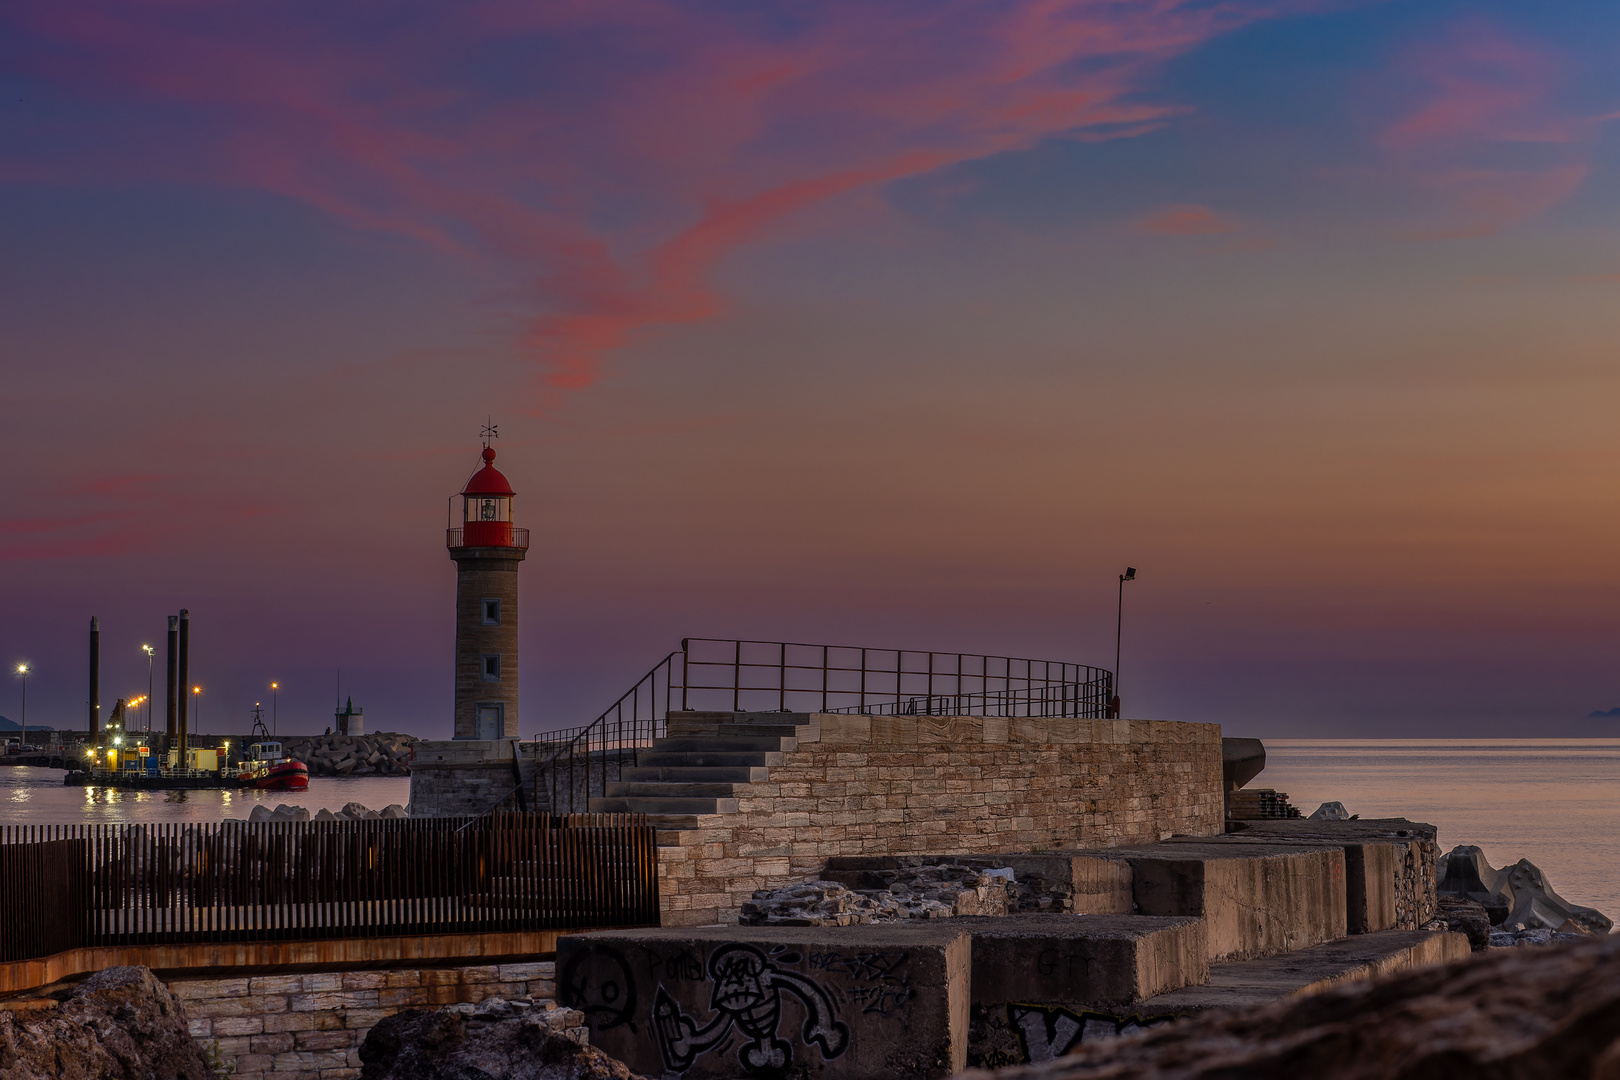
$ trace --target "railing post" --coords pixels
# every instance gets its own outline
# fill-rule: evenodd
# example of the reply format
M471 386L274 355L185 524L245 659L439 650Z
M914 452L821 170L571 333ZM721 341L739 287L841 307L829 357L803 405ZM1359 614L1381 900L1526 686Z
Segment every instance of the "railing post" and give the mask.
M860 651L861 660L860 673L860 707L863 714L866 708L866 672L867 668L866 661L867 649L863 647Z
M734 701L733 712L740 712L740 672L741 666L740 659L742 643L740 639L735 642L734 661Z
M779 711L786 712L785 704L786 656L786 643L780 643L779 670Z
M826 712L828 708L828 686L830 661L829 654L830 646L823 645L822 683L822 713Z

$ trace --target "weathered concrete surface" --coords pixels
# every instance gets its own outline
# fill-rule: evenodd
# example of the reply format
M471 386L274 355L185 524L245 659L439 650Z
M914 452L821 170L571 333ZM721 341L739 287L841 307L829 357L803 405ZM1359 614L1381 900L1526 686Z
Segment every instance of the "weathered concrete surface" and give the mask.
M1394 845L1385 841L1370 840L1358 843L1348 842L1344 844L1346 876L1347 929L1350 934L1366 934L1394 928L1396 924L1396 850Z
M1347 908L1343 851L1341 847L1194 842L1116 849L1106 854L1131 864L1134 906L1138 915L1201 916L1206 920L1209 960L1256 958L1308 947L1345 936Z
M997 919L966 920L972 939L972 1007L969 1032L969 1064L993 1065L1043 1059L1058 1044L1067 1044L1092 1013L1108 1014L1111 1031L1114 1013L1130 1012L1133 1004L1162 993L1206 981L1208 972L1203 919L1107 915L1085 916L1026 915Z
M646 1075L677 1073L687 1080L716 1080L747 1075L790 1075L797 1078L946 1077L966 1064L971 944L958 919L920 924L887 924L841 927L721 927L612 931L564 937L558 942L558 991L561 1004L585 1012L591 1044Z
M1136 910L1133 889L1134 882L1131 862L1121 859L1075 855L1070 861L1073 884L1073 911L1078 914L1131 914Z
M1214 1012L1164 1026L1136 1039L1081 1045L1073 1055L1048 1064L997 1071L995 1080L1391 1080L1615 1080L1620 1076L1620 938L1604 937L1552 948L1493 951L1466 961L1244 1010ZM975 1070L962 1080L990 1080L992 1074Z
M1193 918L1161 918L1134 916L1067 916L1027 915L993 919L970 919L965 925L972 938L972 1002L992 1007L1012 1001L1032 1001L1087 1005L1129 1005L1177 988L1203 983L1209 976L1204 920Z
M1465 936L1444 931L1392 931L1355 936L1276 956L1211 965L1207 983L1167 993L1140 1004L1136 1011L1144 1017L1188 1015L1213 1008L1235 1008L1262 1003L1281 997L1319 993L1331 987L1468 957L1470 950Z
M1389 840L1341 837L1330 840L1296 837L1270 836L1255 837L1244 832L1216 838L1169 838L1168 844L1197 843L1228 843L1297 849L1316 849L1331 844L1343 849L1345 868L1346 931L1354 935L1395 928L1397 916L1396 887L1396 868L1398 854L1395 844Z
M212 1080L213 1074L189 1033L183 1005L144 967L113 967L87 977L59 1007L0 1012L0 1077L10 1080L198 1080Z
M1374 841L1386 841L1394 847L1394 879L1395 929L1419 929L1431 921L1436 914L1436 868L1439 858L1436 826L1396 818L1330 822L1300 820L1234 821L1227 824L1229 838L1242 842L1273 842L1280 840L1314 843L1326 842L1347 846Z
M581 1015L571 1010L520 1008L498 998L473 1005L459 1005L436 1011L410 1010L385 1018L375 1026L360 1047L361 1080L570 1080L639 1080L625 1065L582 1043Z
M1462 934L1468 938L1472 951L1479 952L1489 949L1492 929L1486 909L1479 903L1453 896L1441 895L1439 899L1438 918L1445 922L1447 929Z

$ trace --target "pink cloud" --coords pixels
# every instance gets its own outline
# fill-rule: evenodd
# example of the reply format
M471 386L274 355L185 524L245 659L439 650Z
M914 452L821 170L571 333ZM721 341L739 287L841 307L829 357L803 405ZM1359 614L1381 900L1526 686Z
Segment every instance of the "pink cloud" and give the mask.
M1409 50L1396 69L1422 88L1417 104L1382 130L1378 140L1398 174L1409 184L1438 198L1440 222L1412 230L1413 235L1427 239L1485 235L1546 212L1571 196L1588 176L1589 138L1601 117L1571 116L1559 108L1561 61L1550 49L1505 33L1482 21L1470 20L1453 26L1444 38Z
M867 188L1056 138L1119 139L1152 130L1183 110L1134 98L1156 66L1238 26L1314 7L1313 0L1145 0L1127 6L1101 0L1016 0L991 7L955 0L926 4L868 5L833 0L799 12L790 30L765 15L651 0L588 4L484 0L375 21L368 11L298 3L225 9L196 0L88 0L78 4L25 3L14 17L45 44L26 53L31 75L76 93L172 117L162 140L109 131L105 161L79 147L56 160L57 173L165 179L259 189L305 202L359 228L397 234L529 282L527 327L516 344L539 361L545 395L577 390L595 381L603 356L651 328L714 318L725 306L707 283L716 264L795 213ZM480 78L490 57L539 43L552 46L528 65L502 61L501 75L537 86L494 90ZM0 178L23 170L0 155Z
M1203 236L1230 233L1240 229L1242 225L1217 213L1205 206L1193 204L1185 204L1168 207L1149 215L1138 222L1138 228L1145 232L1168 236Z

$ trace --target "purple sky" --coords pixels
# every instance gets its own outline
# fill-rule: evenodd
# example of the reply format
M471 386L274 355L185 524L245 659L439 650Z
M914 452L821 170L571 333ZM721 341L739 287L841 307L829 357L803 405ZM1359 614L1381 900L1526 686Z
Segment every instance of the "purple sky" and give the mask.
M474 468L486 414L534 542L523 571L523 732L586 723L687 634L979 651L1112 664L1115 574L1131 563L1122 672L1128 715L1219 721L1237 736L1614 735L1620 722L1582 719L1620 704L1617 403L1620 399L1620 7L1588 0L1533 6L1496 0L1254 0L753 5L713 3L218 4L18 0L0 12L0 660L30 662L29 720L82 724L88 617L104 622L104 701L145 691L144 640L160 646L165 614L191 608L204 729L238 731L277 678L283 731L326 726L338 678L375 727L448 736L454 571L443 547L445 500ZM16 720L20 685L0 684L0 713Z

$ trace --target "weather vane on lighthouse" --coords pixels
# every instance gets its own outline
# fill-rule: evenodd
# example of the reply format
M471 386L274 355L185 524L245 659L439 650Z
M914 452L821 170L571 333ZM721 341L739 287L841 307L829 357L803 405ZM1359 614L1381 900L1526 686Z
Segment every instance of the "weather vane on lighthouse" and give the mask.
M498 426L492 422L492 417L487 417L486 424L481 428L480 435L483 441L484 448L489 448L492 439L498 438Z

